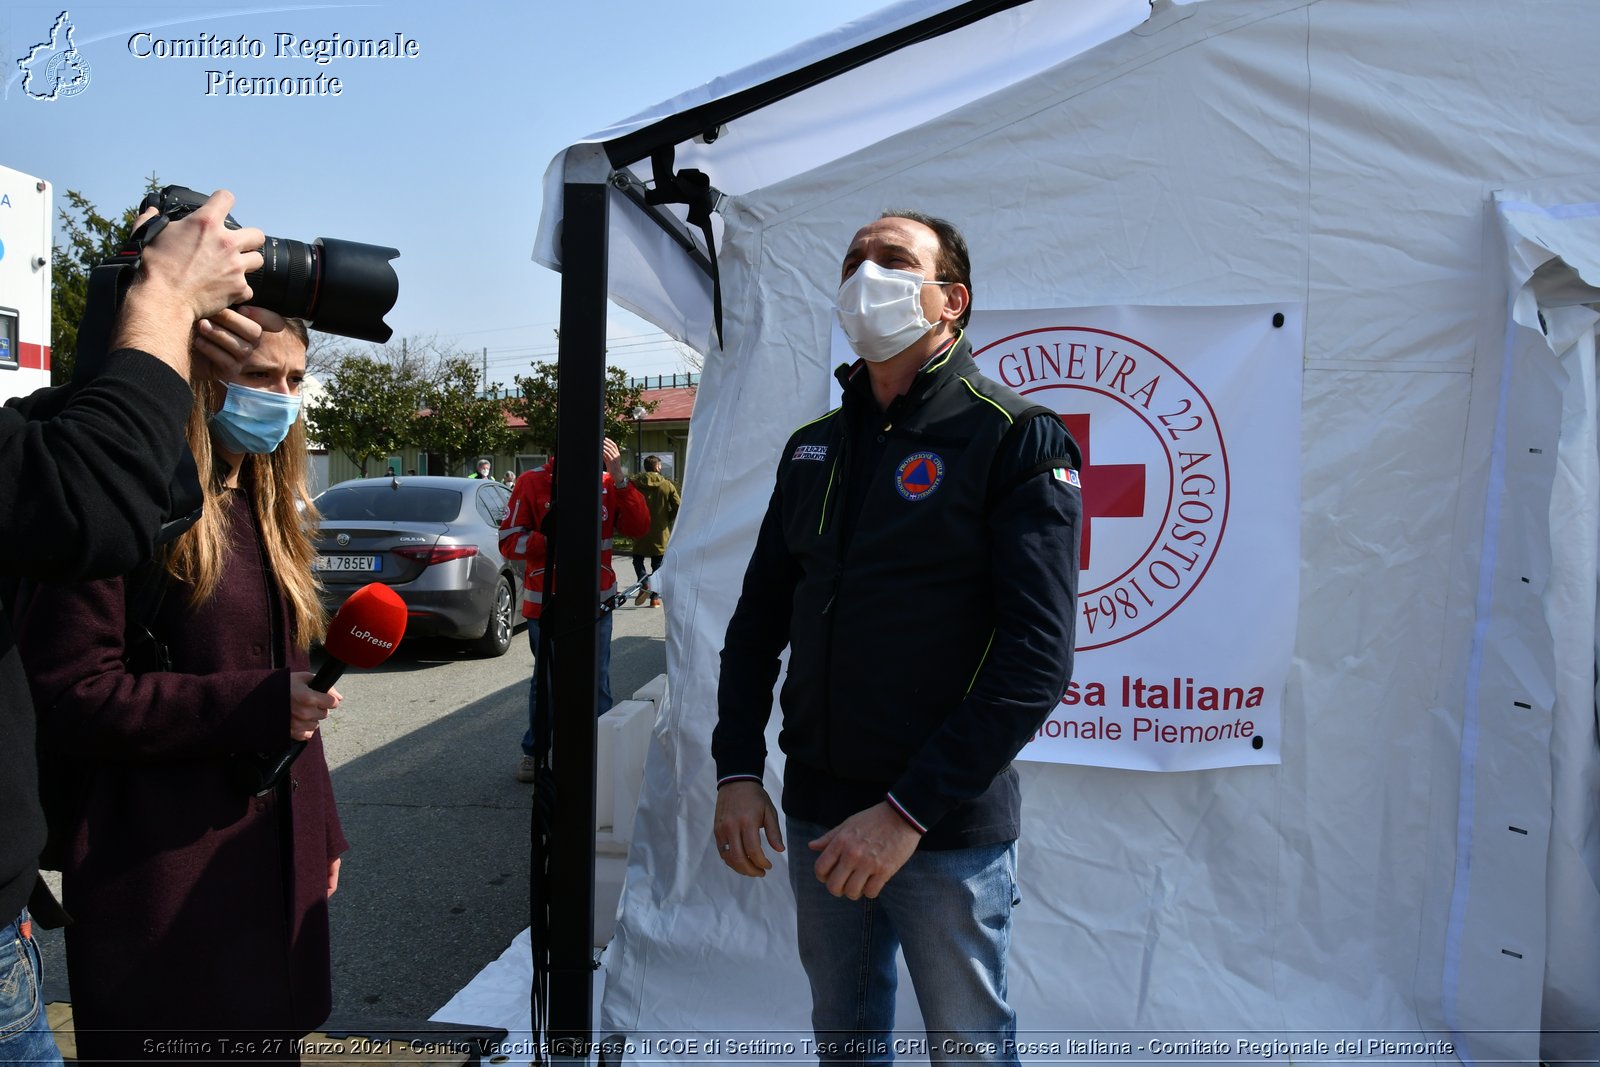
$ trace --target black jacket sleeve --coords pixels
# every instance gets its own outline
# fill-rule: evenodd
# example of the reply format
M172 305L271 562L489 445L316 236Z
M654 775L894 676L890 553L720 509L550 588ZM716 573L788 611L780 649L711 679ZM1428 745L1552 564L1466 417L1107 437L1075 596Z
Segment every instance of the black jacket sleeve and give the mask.
M7 547L2 572L60 582L123 574L149 555L171 504L168 487L185 446L183 429L193 398L188 384L166 365L143 352L124 350L111 354L102 372L89 382L11 402L0 408L0 538Z
M193 399L189 387L177 373L147 354L127 351L112 353L103 372L86 385L43 391L0 407L0 577L35 577L58 582L126 573L149 555L169 505L168 487L184 446L183 427ZM16 915L36 885L36 859L47 838L36 773L34 716L5 604L0 606L0 660L0 916L3 923Z
M794 593L800 570L786 547L782 524L781 490L775 487L747 568L739 600L728 627L722 652L718 694L718 721L712 736L712 751L719 783L732 778L762 779L766 754L764 732L771 713L774 686L779 672L782 652L788 643Z

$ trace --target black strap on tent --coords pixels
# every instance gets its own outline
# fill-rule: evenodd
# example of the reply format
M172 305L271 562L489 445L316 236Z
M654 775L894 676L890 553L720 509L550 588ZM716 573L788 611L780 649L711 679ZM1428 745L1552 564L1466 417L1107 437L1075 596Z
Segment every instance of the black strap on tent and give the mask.
M721 195L710 183L709 177L701 170L689 168L674 172L675 147L670 145L654 150L651 156L655 187L646 193L645 201L647 205L688 204L687 222L699 227L705 238L713 287L713 316L719 347L723 341L722 305L719 273L712 221L712 214Z

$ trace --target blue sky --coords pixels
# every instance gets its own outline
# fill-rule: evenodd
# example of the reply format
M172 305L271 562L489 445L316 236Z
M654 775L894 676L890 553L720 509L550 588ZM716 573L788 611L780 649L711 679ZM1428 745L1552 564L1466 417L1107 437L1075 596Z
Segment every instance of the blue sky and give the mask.
M398 336L428 336L475 353L487 348L490 381L508 382L534 358L553 359L560 277L530 260L544 169L558 150L618 119L886 5L889 0L809 0L801 5L744 0L489 3L388 0L364 4L35 3L9 0L0 13L0 163L53 183L59 207L68 188L82 192L105 212L134 203L148 174L204 191L226 186L237 195L236 218L276 236L308 241L320 235L398 247L401 298L388 320ZM45 39L64 9L74 28L73 44L88 67L88 83L74 96L43 102L25 94L17 62ZM683 354L649 325L617 312L609 361L641 376L683 370ZM414 57L314 60L276 55L279 33L302 39L396 39L414 42ZM239 77L338 77L339 95L254 97L226 94L228 70ZM239 40L262 42L264 57L160 55L168 41Z

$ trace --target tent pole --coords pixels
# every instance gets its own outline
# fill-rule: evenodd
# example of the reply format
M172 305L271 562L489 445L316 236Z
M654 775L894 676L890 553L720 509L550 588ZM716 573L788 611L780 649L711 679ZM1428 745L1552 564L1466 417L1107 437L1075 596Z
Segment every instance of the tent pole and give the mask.
M554 617L541 620L555 629L558 642L552 679L554 737L559 756L553 760L556 797L550 849L549 920L550 939L549 1040L558 1059L586 1060L591 1046L593 972L595 784L601 484L606 326L609 168L598 148L569 161L564 197L560 315L557 449L554 519L555 580Z

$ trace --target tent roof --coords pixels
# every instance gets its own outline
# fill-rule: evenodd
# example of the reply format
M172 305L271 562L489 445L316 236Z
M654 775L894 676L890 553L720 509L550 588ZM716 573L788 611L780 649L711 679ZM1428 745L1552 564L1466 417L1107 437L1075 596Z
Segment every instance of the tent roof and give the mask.
M704 349L709 340L711 290L703 236L683 227L683 208L645 208L644 191L654 184L650 153L670 146L676 168L701 170L717 192L737 196L806 173L1018 82L1130 29L1149 16L1153 23L1183 18L1185 11L1166 0L918 0L905 0L765 60L706 83L596 133L555 156L545 173L543 209L533 258L558 272L563 183L597 157L579 146L599 146L623 210L613 210L610 296L682 341ZM586 181L605 180L606 174L587 173Z

